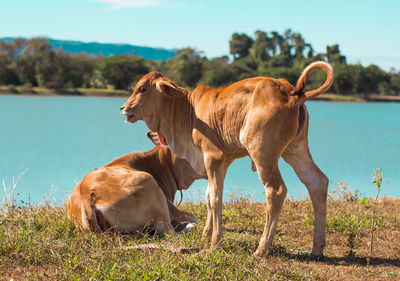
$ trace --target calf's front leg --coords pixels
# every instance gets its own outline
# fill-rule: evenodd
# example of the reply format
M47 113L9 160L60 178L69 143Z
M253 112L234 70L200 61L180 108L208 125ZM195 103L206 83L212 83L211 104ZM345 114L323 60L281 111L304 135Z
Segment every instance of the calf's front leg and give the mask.
M204 229L203 234L207 235L212 225L211 248L216 248L219 244L222 238L222 218L223 190L224 178L226 173L226 169L223 162L220 157L205 156L205 165L207 173L209 184L208 182L207 195L209 204L207 204L208 212L211 216L210 219L207 219L207 223Z

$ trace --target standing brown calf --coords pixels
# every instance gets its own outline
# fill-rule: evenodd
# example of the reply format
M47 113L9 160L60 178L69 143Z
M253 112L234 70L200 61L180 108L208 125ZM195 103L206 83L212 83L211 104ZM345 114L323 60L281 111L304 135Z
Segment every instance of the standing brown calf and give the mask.
M203 86L197 87L191 93L155 71L144 76L137 84L131 96L120 110L127 117L127 121L133 123L142 119L150 130L158 133L176 155L187 160L198 175L207 176L209 182L206 196L208 211L207 221L202 235L212 236L211 247L217 246L222 237L222 198L224 179L228 168L234 159L249 155L253 160L260 179L266 190L266 223L256 254L260 256L268 253L271 246L279 215L287 190L279 172L278 161L281 156L291 165L302 182L306 185L313 204L315 220L313 255L322 256L325 243L326 206L328 179L314 163L308 148L308 125L309 117L304 103L328 90L333 81L333 71L329 64L319 61L306 67L294 88L287 80L262 77L246 79L219 89L213 89ZM323 68L327 73L327 79L320 88L310 91L305 91L307 76L314 68Z
M134 152L118 158L101 168L95 170L86 175L73 191L66 205L68 218L85 229L98 232L111 228L126 232L134 231L150 223L154 225L159 232L166 233L175 231L171 223L175 224L185 222L192 223L196 222L196 218L190 213L179 210L173 203L177 189L187 189L198 176L193 170L187 161L176 157L167 147L161 145L156 134L148 132L148 135L157 146L150 151L146 152Z

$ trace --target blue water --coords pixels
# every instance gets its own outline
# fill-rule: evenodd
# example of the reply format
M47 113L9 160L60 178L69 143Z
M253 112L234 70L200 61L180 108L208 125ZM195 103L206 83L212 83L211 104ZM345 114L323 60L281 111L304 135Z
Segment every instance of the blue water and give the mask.
M64 202L77 183L85 174L121 155L131 152L151 149L153 145L145 136L147 129L143 122L128 125L118 111L125 100L121 98L0 96L0 180L4 180L6 187L12 185L13 180L26 169L28 169L19 182L16 191L20 194L16 199L38 203L47 195L59 202ZM389 196L400 197L400 104L388 103L351 103L311 102L306 103L310 114L309 140L311 152L316 163L329 178L331 191L342 180L361 191L362 195L371 196L375 195L375 188L371 183L371 177L374 168L382 168L384 176L383 190ZM251 195L255 201L264 201L263 188L256 174L251 171L251 165L248 157L234 161L226 176L224 194L226 200L233 191L245 195ZM304 198L307 193L306 189L297 178L290 166L281 161L280 165L282 174L288 188L288 195L296 199ZM202 200L207 182L199 179L184 194L185 200ZM1 186L0 197L4 194Z

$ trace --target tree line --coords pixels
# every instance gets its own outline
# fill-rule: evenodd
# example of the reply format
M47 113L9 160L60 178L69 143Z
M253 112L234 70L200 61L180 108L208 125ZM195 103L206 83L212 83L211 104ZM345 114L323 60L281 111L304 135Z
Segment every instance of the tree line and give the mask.
M357 94L368 95L372 94L391 95L400 95L400 71L391 70L387 72L374 65L365 67L360 64L347 64L346 58L340 51L339 45L327 46L326 53L316 53L311 44L306 41L301 34L288 29L282 34L275 31L270 32L258 31L252 36L242 33L234 33L229 42L231 59L227 56L208 59L202 52L192 48L184 48L176 51L176 56L166 61L155 61L132 55L115 55L107 57L82 54L74 54L53 48L46 38L37 37L28 40L17 38L8 43L4 41L0 41L0 85L10 85L30 87L42 87L54 89L79 88L99 88L130 89L138 80L143 75L151 71L158 71L187 88L193 88L200 84L215 87L220 87L242 79L258 76L266 76L278 78L285 78L294 84L306 65L317 60L325 60L333 66L335 77L331 92L346 95ZM325 73L321 71L316 71L310 74L310 82L308 87L313 88L318 87L325 79Z

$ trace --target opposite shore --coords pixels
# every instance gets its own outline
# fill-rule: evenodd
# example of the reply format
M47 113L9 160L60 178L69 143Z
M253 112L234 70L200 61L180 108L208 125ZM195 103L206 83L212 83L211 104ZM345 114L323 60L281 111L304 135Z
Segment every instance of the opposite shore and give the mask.
M82 96L105 97L126 97L130 96L131 92L126 90L122 90L98 88L83 88L61 89L51 89L39 87L6 86L0 86L0 95L8 94L11 95L40 96ZM326 93L312 100L340 102L400 102L400 96L392 96L370 95L366 96L360 95L342 95Z

